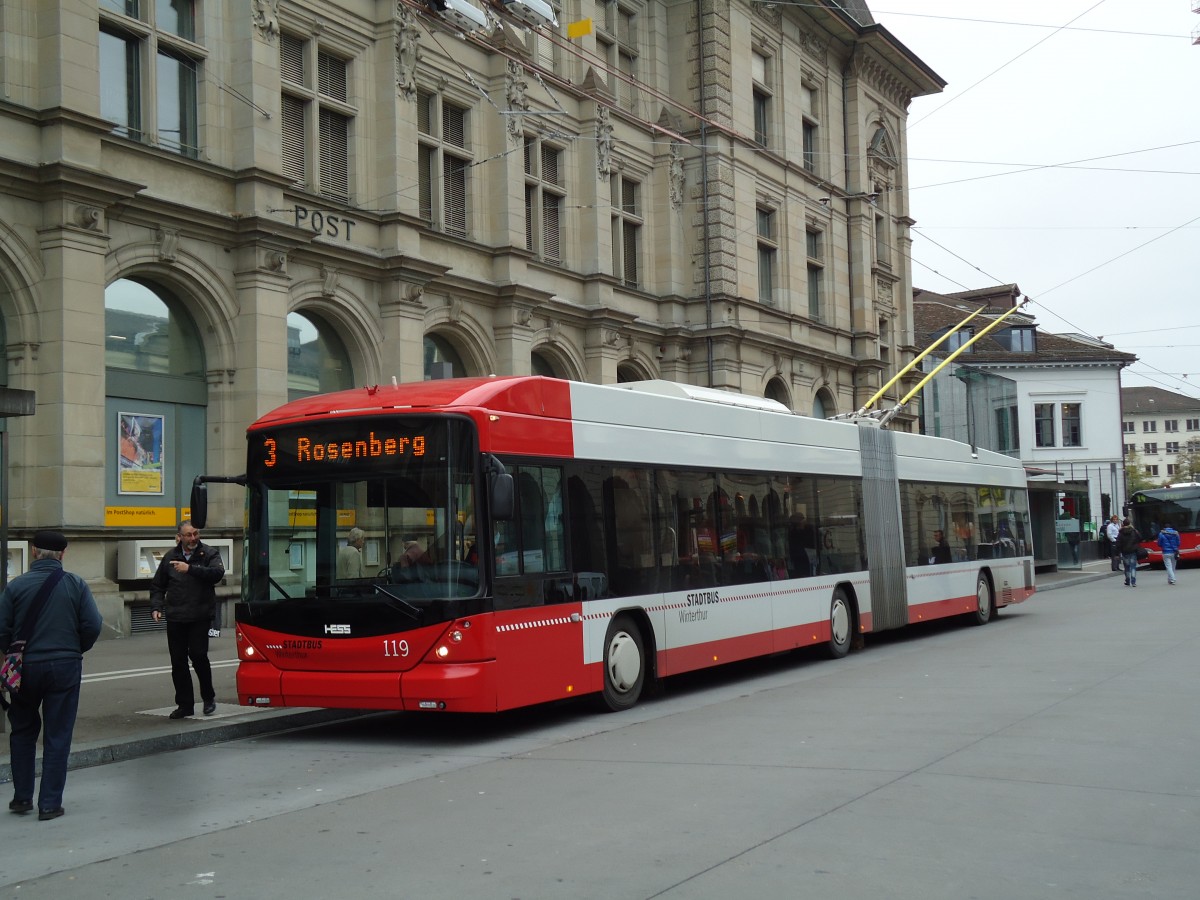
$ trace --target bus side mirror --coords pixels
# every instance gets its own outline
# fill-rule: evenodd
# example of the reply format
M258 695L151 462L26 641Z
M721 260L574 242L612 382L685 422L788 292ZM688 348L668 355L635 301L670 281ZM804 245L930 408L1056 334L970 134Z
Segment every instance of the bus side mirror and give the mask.
M199 531L205 527L207 516L207 487L201 476L197 476L193 482L190 500L190 519L194 527Z
M512 519L514 514L514 483L512 475L508 473L501 473L492 475L490 493L490 510L493 521L507 521Z

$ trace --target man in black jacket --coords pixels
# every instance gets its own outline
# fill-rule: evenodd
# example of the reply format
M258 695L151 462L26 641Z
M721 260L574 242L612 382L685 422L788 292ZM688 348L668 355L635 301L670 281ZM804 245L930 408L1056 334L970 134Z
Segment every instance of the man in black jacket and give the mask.
M14 694L8 715L11 725L10 750L14 796L8 807L11 812L22 815L33 810L36 747L40 730L43 743L42 777L38 800L39 820L51 820L64 814L62 802L82 676L82 655L93 646L101 631L102 620L87 582L75 574L63 572L38 613L24 649L21 688ZM12 581L0 595L0 649L6 648L21 630L45 581L63 569L61 561L68 542L63 534L55 531L38 531L32 538L32 562L27 572Z
M153 579L150 594L153 618L158 621L166 618L167 640L177 707L170 715L173 720L188 717L194 714L194 689L188 665L190 660L198 678L204 715L211 715L216 711L215 693L208 655L208 631L215 609L215 586L224 576L224 567L218 550L199 542L199 532L189 520L183 520L179 527L176 546L164 556Z

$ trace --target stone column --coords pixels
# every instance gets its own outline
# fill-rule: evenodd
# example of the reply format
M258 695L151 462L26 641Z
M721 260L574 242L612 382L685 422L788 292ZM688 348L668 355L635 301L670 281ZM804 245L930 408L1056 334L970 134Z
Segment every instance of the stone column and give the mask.
M385 384L394 376L400 383L424 381L424 342L426 309L423 284L394 278L383 286L379 311L385 339L380 347L381 373Z
M109 241L100 207L65 197L43 203L43 216L51 223L39 230L41 258L45 274L36 288L39 305L38 344L30 359L37 396L37 413L25 422L30 477L27 481L27 520L40 526L102 527L105 504L105 480L106 446L104 377L105 363L105 258Z

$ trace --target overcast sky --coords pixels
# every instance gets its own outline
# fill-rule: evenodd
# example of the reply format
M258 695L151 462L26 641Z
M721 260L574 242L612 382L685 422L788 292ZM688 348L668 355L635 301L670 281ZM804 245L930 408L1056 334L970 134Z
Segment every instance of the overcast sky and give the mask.
M912 102L908 125L911 215L914 219L913 286L945 293L1015 282L1034 302L1026 307L1045 331L1098 335L1140 360L1122 373L1124 386L1151 385L1200 398L1200 50L1190 36L1200 25L1192 0L1012 0L1001 3L973 0L869 0L874 17L948 83L943 93Z

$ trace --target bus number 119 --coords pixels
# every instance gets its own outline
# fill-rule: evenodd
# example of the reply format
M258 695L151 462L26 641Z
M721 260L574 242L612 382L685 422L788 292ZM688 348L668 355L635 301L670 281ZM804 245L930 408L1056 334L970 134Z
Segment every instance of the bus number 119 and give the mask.
M385 639L383 643L384 645L384 657L407 657L410 652L409 643L405 640Z

